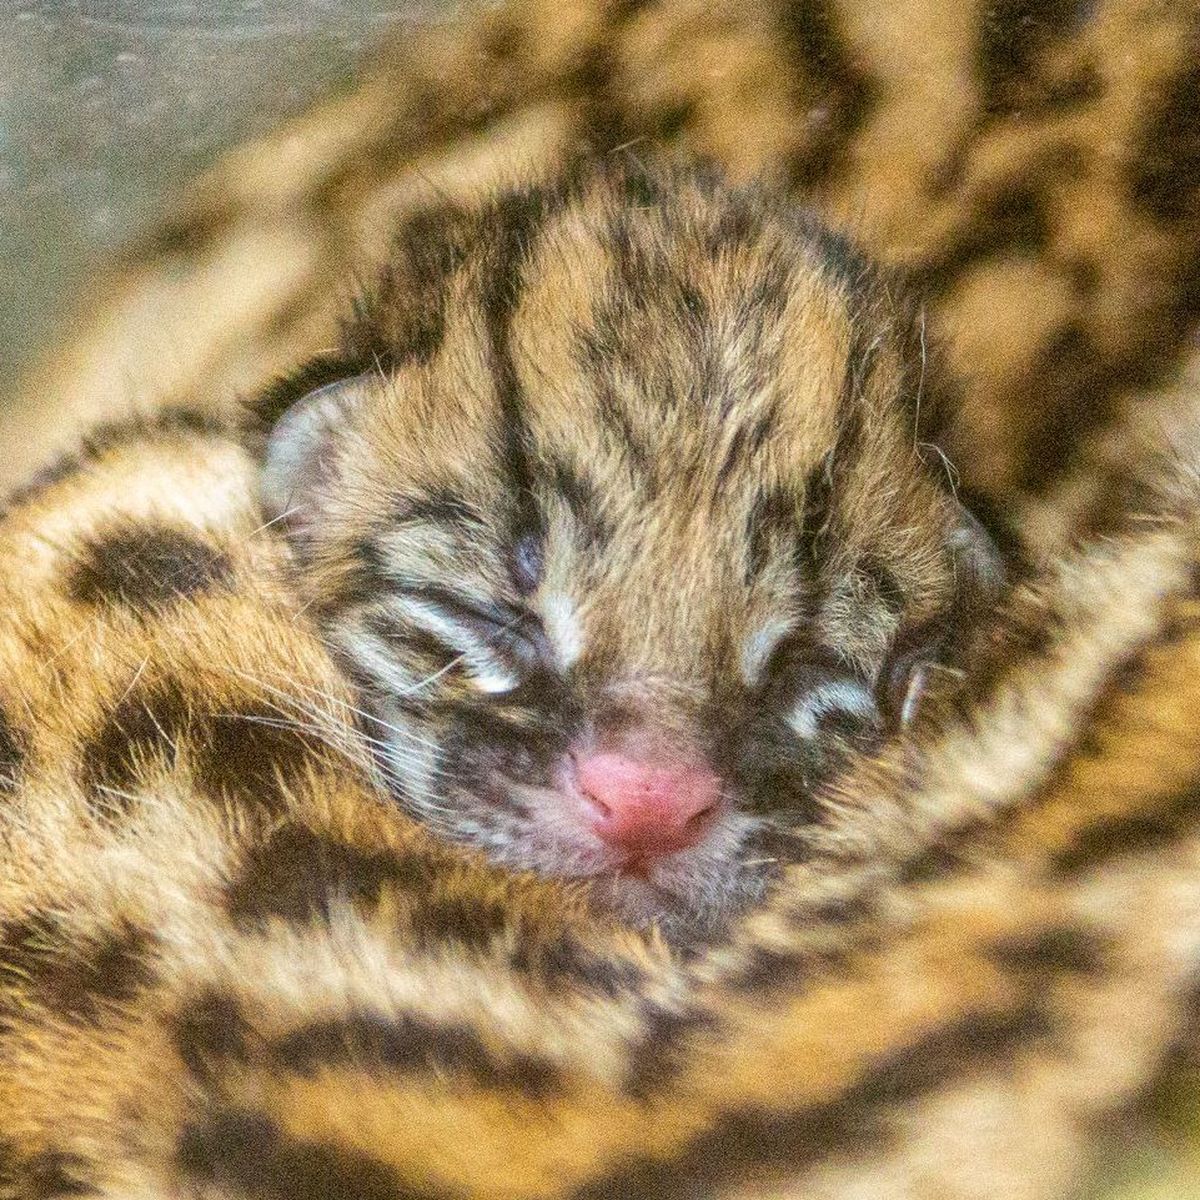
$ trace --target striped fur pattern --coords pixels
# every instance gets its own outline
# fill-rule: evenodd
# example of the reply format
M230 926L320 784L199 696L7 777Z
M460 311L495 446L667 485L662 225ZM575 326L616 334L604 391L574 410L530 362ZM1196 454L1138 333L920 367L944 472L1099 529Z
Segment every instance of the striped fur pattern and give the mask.
M297 592L360 690L393 792L439 833L482 848L506 866L597 880L626 914L686 927L713 927L736 905L757 898L813 814L817 791L852 750L873 744L915 701L916 672L948 662L1000 577L988 539L954 499L942 460L916 427L930 418L936 374L914 303L842 241L769 193L730 190L714 179L617 167L610 161L574 179L524 185L467 208L450 205L403 232L381 284L361 301L338 354L327 355L269 391L257 409L271 424L266 515L288 528L297 549ZM627 873L619 851L569 816L579 800L570 762L600 744L712 765L725 784L712 825L699 843Z
M1197 315L1200 171L1194 116L1200 101L1200 13L1195 0L690 0L511 0L396 48L356 93L233 156L200 181L70 323L71 334L15 400L16 415L0 433L0 464L13 482L55 455L67 430L162 401L230 411L240 396L335 343L337 319L363 265L377 260L396 226L490 182L554 172L581 152L637 154L667 145L718 162L736 179L765 177L853 235L874 258L911 270L927 298L927 322L968 384L959 433L946 447L967 486L1036 550L1053 549L1057 524L1029 519L1056 485L1089 465L1089 437L1136 417L1137 392L1168 377ZM1109 492L1100 489L1079 516L1101 526Z
M708 947L679 959L662 942L610 924L575 885L502 872L430 835L381 798L346 685L285 585L282 542L261 526L252 461L223 431L198 414L169 412L152 424L106 430L13 508L0 524L4 886L0 942L0 1194L15 1197L484 1197L885 1196L1060 1196L1079 1177L1094 1130L1133 1100L1190 1028L1200 952L1197 540L1193 517L1147 515L1016 592L968 666L969 689L935 696L911 739L864 761L844 781L770 898Z
M1195 131L1200 14L1193 0L767 0L510 0L402 48L354 94L219 165L115 272L44 371L25 382L0 437L6 483L53 464L12 500L0 532L0 1197L277 1198L903 1198L1073 1195L1100 1136L1191 1041L1200 950L1195 483L1159 488L1162 462L1130 446L1159 420L1181 430L1174 449L1194 463L1196 390L1150 391L1171 373L1197 316L1200 166ZM640 159L664 149L786 194L920 282L927 330L966 380L962 414L946 442L961 490L992 509L1041 566L989 620L956 688L933 692L912 735L850 765L811 819L794 828L770 898L686 953L615 923L578 882L514 874L440 838L388 800L374 720L296 598L289 552L256 503L256 468L227 420L244 395L339 343L337 318L355 276L394 243L420 248L434 230L469 237L479 189L572 173L580 158ZM508 524L477 540L471 567L502 593L525 558ZM384 330L387 348L431 344L430 361L379 364L435 387L448 325ZM873 316L901 332L886 380L907 377L922 317L886 301ZM481 260L430 301L480 308ZM557 481L541 474L535 491L561 529L575 521ZM827 334L846 318L832 311L814 350L831 374L850 359ZM349 548L328 544L313 578L345 580ZM67 459L54 458L81 425L116 416ZM395 255L398 290L438 268ZM947 504L937 473L910 463L913 485ZM915 583L935 608L948 598L935 570ZM828 285L828 246L803 261ZM471 499L495 523L504 498ZM947 411L931 376L928 415ZM608 264L585 251L582 275Z

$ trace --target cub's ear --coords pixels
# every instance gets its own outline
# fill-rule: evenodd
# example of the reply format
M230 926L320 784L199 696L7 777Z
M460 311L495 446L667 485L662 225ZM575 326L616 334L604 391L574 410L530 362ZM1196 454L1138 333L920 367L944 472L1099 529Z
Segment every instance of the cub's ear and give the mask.
M964 506L956 501L955 521L948 539L948 546L955 561L959 587L959 602L968 617L982 616L1003 591L1006 575L1004 559L995 541L979 520Z
M289 534L305 538L309 535L319 515L319 507L333 478L339 444L364 393L365 376L356 376L324 385L306 394L286 410L271 430L267 439L264 465L260 477L260 497L267 519L282 523Z

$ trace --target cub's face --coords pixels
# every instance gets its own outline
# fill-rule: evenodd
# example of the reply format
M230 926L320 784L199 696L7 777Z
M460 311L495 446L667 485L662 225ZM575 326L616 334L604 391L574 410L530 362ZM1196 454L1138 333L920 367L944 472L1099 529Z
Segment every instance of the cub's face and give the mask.
M603 171L561 190L530 188L504 194L473 211L446 208L416 218L399 239L387 274L347 331L344 352L315 364L266 400L271 430L263 482L266 507L290 529L308 607L361 691L366 730L397 799L434 829L512 867L586 880L625 917L682 932L706 929L758 894L821 811L819 790L852 755L907 719L924 673L996 578L990 546L921 456L914 420L926 385L920 332L898 300L845 245L780 204L691 179L656 181Z

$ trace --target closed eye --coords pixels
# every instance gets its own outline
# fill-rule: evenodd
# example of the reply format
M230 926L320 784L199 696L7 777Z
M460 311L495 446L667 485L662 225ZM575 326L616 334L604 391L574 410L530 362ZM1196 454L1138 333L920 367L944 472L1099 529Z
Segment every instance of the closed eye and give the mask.
M825 736L852 738L868 730L873 730L878 722L878 711L870 691L863 682L850 677L828 679L805 690L799 697L788 713L787 721L797 735L807 740Z
M437 584L413 584L397 590L396 603L404 617L439 642L456 657L467 677L482 691L493 694L510 692L519 686L524 676L546 658L545 637L535 616L525 610L469 596Z
M768 668L767 701L776 712L782 712L788 725L797 736L806 741L830 738L846 741L858 741L876 734L880 725L879 709L870 684L830 651L815 645L801 632L784 640L772 656Z

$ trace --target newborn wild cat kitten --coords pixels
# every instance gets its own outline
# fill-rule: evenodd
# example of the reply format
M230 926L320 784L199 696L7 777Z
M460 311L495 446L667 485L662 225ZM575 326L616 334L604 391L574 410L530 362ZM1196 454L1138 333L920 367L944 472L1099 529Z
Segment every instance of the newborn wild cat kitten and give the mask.
M706 931L764 890L777 863L802 850L801 831L820 816L819 789L851 754L908 721L930 664L946 656L998 585L996 551L948 488L940 459L927 462L915 432L928 367L916 310L843 242L783 200L692 176L654 178L610 165L564 185L516 187L470 210L446 204L402 230L386 272L346 329L343 348L276 387L259 408L270 430L262 485L268 516L281 518L295 547L299 582L310 612L359 688L378 760L398 800L434 829L511 867L584 880L624 918L682 934Z

